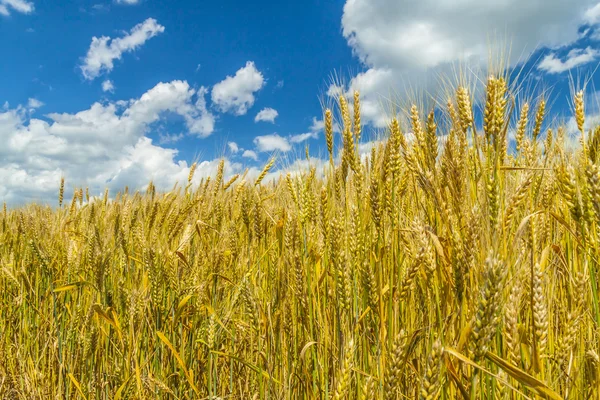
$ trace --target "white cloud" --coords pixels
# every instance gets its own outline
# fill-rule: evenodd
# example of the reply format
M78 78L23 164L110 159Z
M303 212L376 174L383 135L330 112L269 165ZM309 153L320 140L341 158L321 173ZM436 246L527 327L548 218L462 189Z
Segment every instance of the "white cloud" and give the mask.
M600 29L596 28L597 29L589 29L587 33L586 31L586 36L591 30L591 34L589 36L590 39L594 41L600 41Z
M197 113L188 125L190 132L194 133L201 137L205 137L211 134L214 130L215 119L214 115L207 110L205 96L208 92L208 88L202 87L197 90L197 100L195 106Z
M92 10L100 12L107 12L111 9L110 8L108 5L104 4L95 4L91 6L91 8ZM82 7L81 9L80 7L80 11L85 12L85 9ZM94 15L93 11L89 13L92 15Z
M361 119L363 123L371 124L377 128L381 128L387 126L390 116L389 110L385 108L388 104L395 101L395 91L396 86L401 84L399 77L401 73L392 70L388 68L371 68L366 71L358 74L351 79L346 88L338 85L331 85L327 93L331 97L337 100L342 93L351 98L355 90L359 90L361 97L360 101L361 115ZM341 130L337 123L333 129L338 132Z
M361 118L366 121L370 121L373 125L380 128L387 126L390 116L387 111L382 105L386 103L386 99L393 98L394 94L390 92L390 83L396 80L394 71L385 68L379 69L373 68L361 73L360 73L350 80L348 95L357 90L363 95L360 106L361 112Z
M164 145L162 144L167 144L179 142L181 140L185 137L185 133L173 134L168 134L170 133L162 134L164 133L159 133L159 144Z
M141 0L116 0L114 1L118 4L133 5L135 5L141 3Z
M424 0L416 3L409 0L347 0L344 7L342 22L342 32L353 52L362 62L367 69L353 78L349 86L361 87L361 106L365 122L381 127L385 125L390 113L382 107L391 98L397 100L396 93L415 92L435 92L440 73L454 73L457 65L467 65L475 71L489 60L490 51L497 53L510 47L511 51L504 63L513 66L522 61L538 48L555 48L574 43L579 37L578 28L585 22L584 13L597 4L597 0L547 0L507 0L482 2L478 0Z
M363 157L367 155L371 152L372 148L377 146L382 142L378 140L373 140L375 141L370 141L358 144L358 151L360 156Z
M228 147L233 154L238 153L240 150L239 146L234 142L229 142L227 143Z
M274 123L275 119L278 115L278 113L275 109L266 107L268 108L266 108L262 109L255 117L254 121L257 122L262 121Z
M154 19L148 18L144 22L139 24L132 28L130 32L119 38L112 39L106 35L99 38L94 36L87 54L84 59L80 68L85 79L92 80L105 72L110 72L114 67L114 60L121 59L123 53L134 51L143 45L146 41L160 33L164 32L165 28Z
M335 83L330 85L326 93L328 96L332 97L336 97L343 93L345 88L343 85L335 84Z
M597 109L597 105L592 105L591 110L586 110L585 120L584 125L584 131L589 131L595 128L600 125L600 110ZM581 136L576 120L575 116L570 116L564 122L565 128L565 132L567 136ZM591 99L589 98L593 96L586 96L586 99ZM591 100L592 103L596 100Z
M309 128L311 132L319 132L324 130L324 122L322 119L320 120L315 117L313 117L311 126ZM337 133L341 131L339 124L336 122L334 122L332 128L333 126L333 131Z
M23 0L0 0L0 14L7 16L10 15L10 8L16 12L25 14L29 14L33 12L35 8L33 3L29 1Z
M176 161L177 150L160 147L146 136L165 112L177 114L183 118L189 133L205 136L211 132L201 130L207 111L202 108L202 99L206 92L204 88L195 91L184 81L175 81L167 83L160 83L136 99L116 102L95 103L87 109L74 113L52 113L47 115L48 120L32 118L24 107L0 109L0 142L4 144L0 149L0 197L13 204L32 200L53 201L61 175L65 176L69 185L88 186L94 192L101 193L105 185L115 190L127 184L134 188L142 188L151 178L159 188L170 188L177 180L186 180L189 167L184 161ZM182 136L166 133L161 140L168 142L179 140ZM213 162L201 164L206 171L212 171ZM230 170L241 169L241 165L228 163Z
M299 134L290 136L289 141L293 143L300 143L309 139L314 139L318 138L318 132L306 132L308 133Z
M262 152L279 151L285 152L290 151L292 147L287 139L275 133L270 135L258 136L254 138L254 143L258 151Z
M572 151L580 149L582 136L579 130L575 116L571 116L557 121L565 128L564 137L563 150ZM584 131L588 131L597 127L600 123L600 114L596 111L589 112L588 110L585 117Z
M552 74L562 73L578 66L589 63L597 59L600 54L597 50L588 47L585 49L573 49L569 51L564 61L559 58L553 53L546 55L538 65L537 68Z
M296 144L303 142L309 139L316 139L319 137L319 133L324 130L324 121L320 120L315 117L313 117L311 125L309 128L309 132L298 134L288 136L289 142ZM333 125L333 132L340 132L340 127L338 123L334 122Z
M599 3L592 7L591 7L585 11L584 16L584 21L589 24L592 25L597 24L600 20L600 3Z
M234 76L228 76L222 81L214 85L211 94L211 98L216 107L222 112L230 112L236 115L244 115L253 106L255 99L254 93L260 90L264 84L264 79L262 73L258 71L252 61L248 61L244 67L239 69Z
M34 98L29 98L28 101L28 108L31 109L37 109L43 106L44 104L44 103Z
M313 117L312 123L310 128L312 132L313 131L319 131L324 130L324 122L323 120L319 120L315 117Z
M245 150L242 155L242 157L253 159L255 161L259 160L258 159L258 156L256 152L251 150Z
M102 90L105 92L109 92L113 93L115 88L114 89L114 85L112 81L107 79L108 80L103 81L102 84Z
M578 35L577 29L582 23L581 17L591 6L596 4L597 0L550 0L542 3L538 0L510 0L483 2L476 0L426 0L415 3L409 0L382 0L375 2L368 0L348 0L345 5L342 20L343 34L352 48L367 65L404 69L408 67L433 67L443 63L472 58L487 60L489 35L498 34L502 37L508 34L513 50L511 62L517 61L522 51L528 53L535 49L537 45L554 46L572 42Z

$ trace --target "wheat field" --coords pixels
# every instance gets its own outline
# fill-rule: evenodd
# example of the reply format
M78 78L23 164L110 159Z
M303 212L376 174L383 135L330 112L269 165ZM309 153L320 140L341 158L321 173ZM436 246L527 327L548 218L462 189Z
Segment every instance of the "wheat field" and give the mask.
M192 186L195 165L190 169L189 184L161 194L152 183L139 192L105 193L104 198L91 198L85 188L75 188L72 200L64 199L65 181L57 183L58 207L31 204L2 210L0 230L0 399L600 399L600 312L598 294L600 246L600 127L586 126L584 91L577 91L571 98L579 139L574 147L566 128L546 113L550 99L538 96L527 102L503 74L490 75L478 100L471 87L456 85L444 103L426 110L413 104L391 120L385 134L366 155L359 152L362 130L359 95L344 97L324 113L328 165L271 178L274 158L256 179L230 174L221 162L217 174ZM342 133L333 133L337 120Z

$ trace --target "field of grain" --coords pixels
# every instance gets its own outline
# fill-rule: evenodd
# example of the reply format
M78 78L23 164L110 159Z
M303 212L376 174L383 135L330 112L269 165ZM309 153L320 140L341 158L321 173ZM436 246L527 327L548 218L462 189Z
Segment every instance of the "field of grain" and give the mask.
M430 110L411 106L391 120L385 136L361 157L360 95L344 98L324 114L328 165L322 170L315 167L272 180L265 179L274 162L269 162L258 179L228 174L222 162L216 176L161 194L151 183L141 192L125 191L90 199L85 189L75 189L72 199L63 199L65 182L57 186L60 208L32 204L3 210L0 222L0 399L15 399L597 399L600 395L600 312L598 294L600 246L600 127L585 128L584 91L576 92L571 98L580 141L572 147L566 129L545 113L549 99L539 96L525 102L502 75L489 76L481 99L473 99L470 88L458 85L446 102ZM337 120L342 128L338 139L332 129Z

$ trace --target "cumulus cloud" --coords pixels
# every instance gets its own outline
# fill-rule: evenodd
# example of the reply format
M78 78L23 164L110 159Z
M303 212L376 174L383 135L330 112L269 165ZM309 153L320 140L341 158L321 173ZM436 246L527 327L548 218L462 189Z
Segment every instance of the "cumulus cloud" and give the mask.
M319 131L324 130L324 121L322 120L320 120L315 117L313 117L312 123L310 129L311 127L311 131Z
M416 3L406 0L382 0L374 2L367 0L347 0L342 20L343 34L352 48L367 65L404 69L408 67L433 67L443 63L474 57L486 61L488 53L489 34L510 35L513 51L511 62L517 61L522 52L530 53L538 44L552 47L572 42L578 38L578 28L582 23L582 15L596 4L597 0L575 0L567 2L560 0L549 0L541 9L538 1L509 0L501 2L482 2L475 0L427 0Z
M139 48L148 40L165 31L165 28L152 18L148 18L143 22L133 27L130 32L125 34L121 37L113 39L107 36L103 36L99 38L94 36L89 49L80 68L85 79L92 80L98 77L103 73L112 71L114 67L114 61L121 59L123 53L132 52Z
M29 1L23 0L0 0L0 14L5 16L9 16L11 10L16 12L25 14L29 14L33 12L35 8L33 3Z
M195 111L192 116L192 118L186 117L186 122L188 122L188 127L191 133L196 134L201 137L205 137L210 135L214 131L215 119L214 115L207 110L205 97L208 92L208 88L202 87L197 90L197 99L195 105Z
M319 132L324 130L324 121L321 119L317 119L317 117L313 117L312 122L310 128L309 128L311 132ZM337 133L341 131L339 124L336 122L334 122L332 128L333 126L333 131Z
M230 151L235 154L239 152L240 150L240 149L236 142L228 142L227 144Z
M364 72L358 74L350 80L348 87L348 96L355 91L358 91L365 96L361 101L360 107L361 111L361 117L365 120L370 122L376 127L381 128L387 126L389 117L388 110L382 105L394 97L394 93L390 91L390 82L396 82L398 79L395 72L390 69L382 68L383 69L372 68Z
M320 132L324 131L324 121L313 117L312 122L309 128L309 131L304 133L291 135L288 138L289 142L295 144L301 143L307 140L312 139L317 139ZM340 127L338 123L334 121L333 126L333 131L339 133L340 131Z
M586 64L596 60L600 53L596 50L589 47L585 49L571 49L564 60L557 57L555 53L551 53L545 56L538 65L537 68L552 74L562 73L578 66Z
M275 109L267 107L267 108L262 109L255 117L254 121L257 122L262 121L274 123L275 119L278 115L278 113Z
M264 84L264 78L261 72L258 71L252 61L248 61L244 67L239 69L234 76L228 76L222 81L214 85L211 94L212 103L222 112L229 112L238 115L245 115L255 102L255 98L254 94L262 88Z
M179 142L181 140L185 137L184 133L175 134L163 133L159 133L159 144L164 145L162 144L167 144Z
M542 4L539 0L512 0L483 2L476 0L426 0L418 2L407 0L347 0L344 7L342 22L342 32L353 52L367 69L356 76L342 90L361 88L363 114L365 122L383 127L390 113L381 106L390 98L409 89L418 88L433 92L440 72L452 72L452 65L457 63L479 66L487 62L491 43L501 50L510 46L511 52L506 61L509 66L514 66L540 47L555 48L574 43L580 36L578 30L581 24L598 22L597 0L550 0ZM412 88L406 88L408 82Z
M258 159L258 156L256 152L251 150L245 150L242 155L242 157L253 159L255 161L259 160Z
M327 95L337 100L341 94L351 97L355 91L359 91L361 95L361 118L364 123L370 124L378 128L387 126L390 115L386 107L387 104L396 100L396 88L400 87L403 83L401 77L402 73L388 68L371 68L351 78L347 86L331 85L328 90ZM415 82L422 83L423 76L415 77ZM342 129L336 124L333 129L338 132ZM424 73L420 72L418 74L422 75Z
M275 133L275 134L260 136L255 137L253 141L258 151L263 152L280 151L285 152L290 151L292 147L287 139Z
M34 98L29 98L28 101L28 108L32 110L38 109L44 105L44 103Z
M591 7L585 11L584 16L584 22L585 22L591 25L597 24L600 20L600 3L599 3L592 7Z
M206 89L195 90L182 80L158 84L138 98L125 101L95 103L87 109L74 113L50 113L44 120L31 117L24 107L6 107L0 110L0 140L4 145L0 147L0 197L11 203L38 200L47 201L54 198L60 176L64 175L71 185L89 186L92 191L100 193L105 186L117 190L126 185L136 188L144 187L151 178L158 187L166 189L179 180L185 180L190 167L183 161L176 161L177 150L162 147L155 144L146 135L165 112L173 113L183 118L189 134L205 136L211 133L205 128L213 126L205 123L207 111L202 106ZM218 163L218 159L215 163L203 163L203 172L209 173ZM228 162L230 170L239 170L242 166ZM179 140L178 135L170 135L170 140Z
M308 133L304 133L290 136L289 142L293 143L300 143L309 139L314 139L318 138L318 132L306 132Z
M102 84L102 88L103 92L114 92L114 85L112 81L110 80L104 80Z

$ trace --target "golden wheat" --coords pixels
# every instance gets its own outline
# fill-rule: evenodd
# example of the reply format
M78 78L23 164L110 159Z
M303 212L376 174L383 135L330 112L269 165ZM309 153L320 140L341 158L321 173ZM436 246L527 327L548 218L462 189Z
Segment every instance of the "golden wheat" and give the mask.
M600 247L600 127L586 127L583 91L574 95L575 120L584 145L573 150L565 145L566 130L557 119L546 118L546 99L540 99L531 125L527 101L515 112L519 94L502 74L489 76L482 103L461 85L445 105L424 111L414 104L390 120L386 137L372 144L370 154L360 154L360 144L369 133L362 124L359 92L324 112L325 142L330 162L321 171L308 156L309 169L277 175L272 157L255 179L248 172L234 175L220 159L215 176L196 177L197 163L191 164L185 189L162 193L150 182L143 192L124 191L92 199L87 188L73 188L71 205L64 207L65 179L58 183L58 209L34 203L15 208L3 206L0 245L0 398L171 399L326 399L457 399L598 398L600 394L600 321L598 256ZM341 117L341 149L334 149L333 114ZM542 131L547 132L542 149L537 140ZM484 104L480 114L474 104Z

